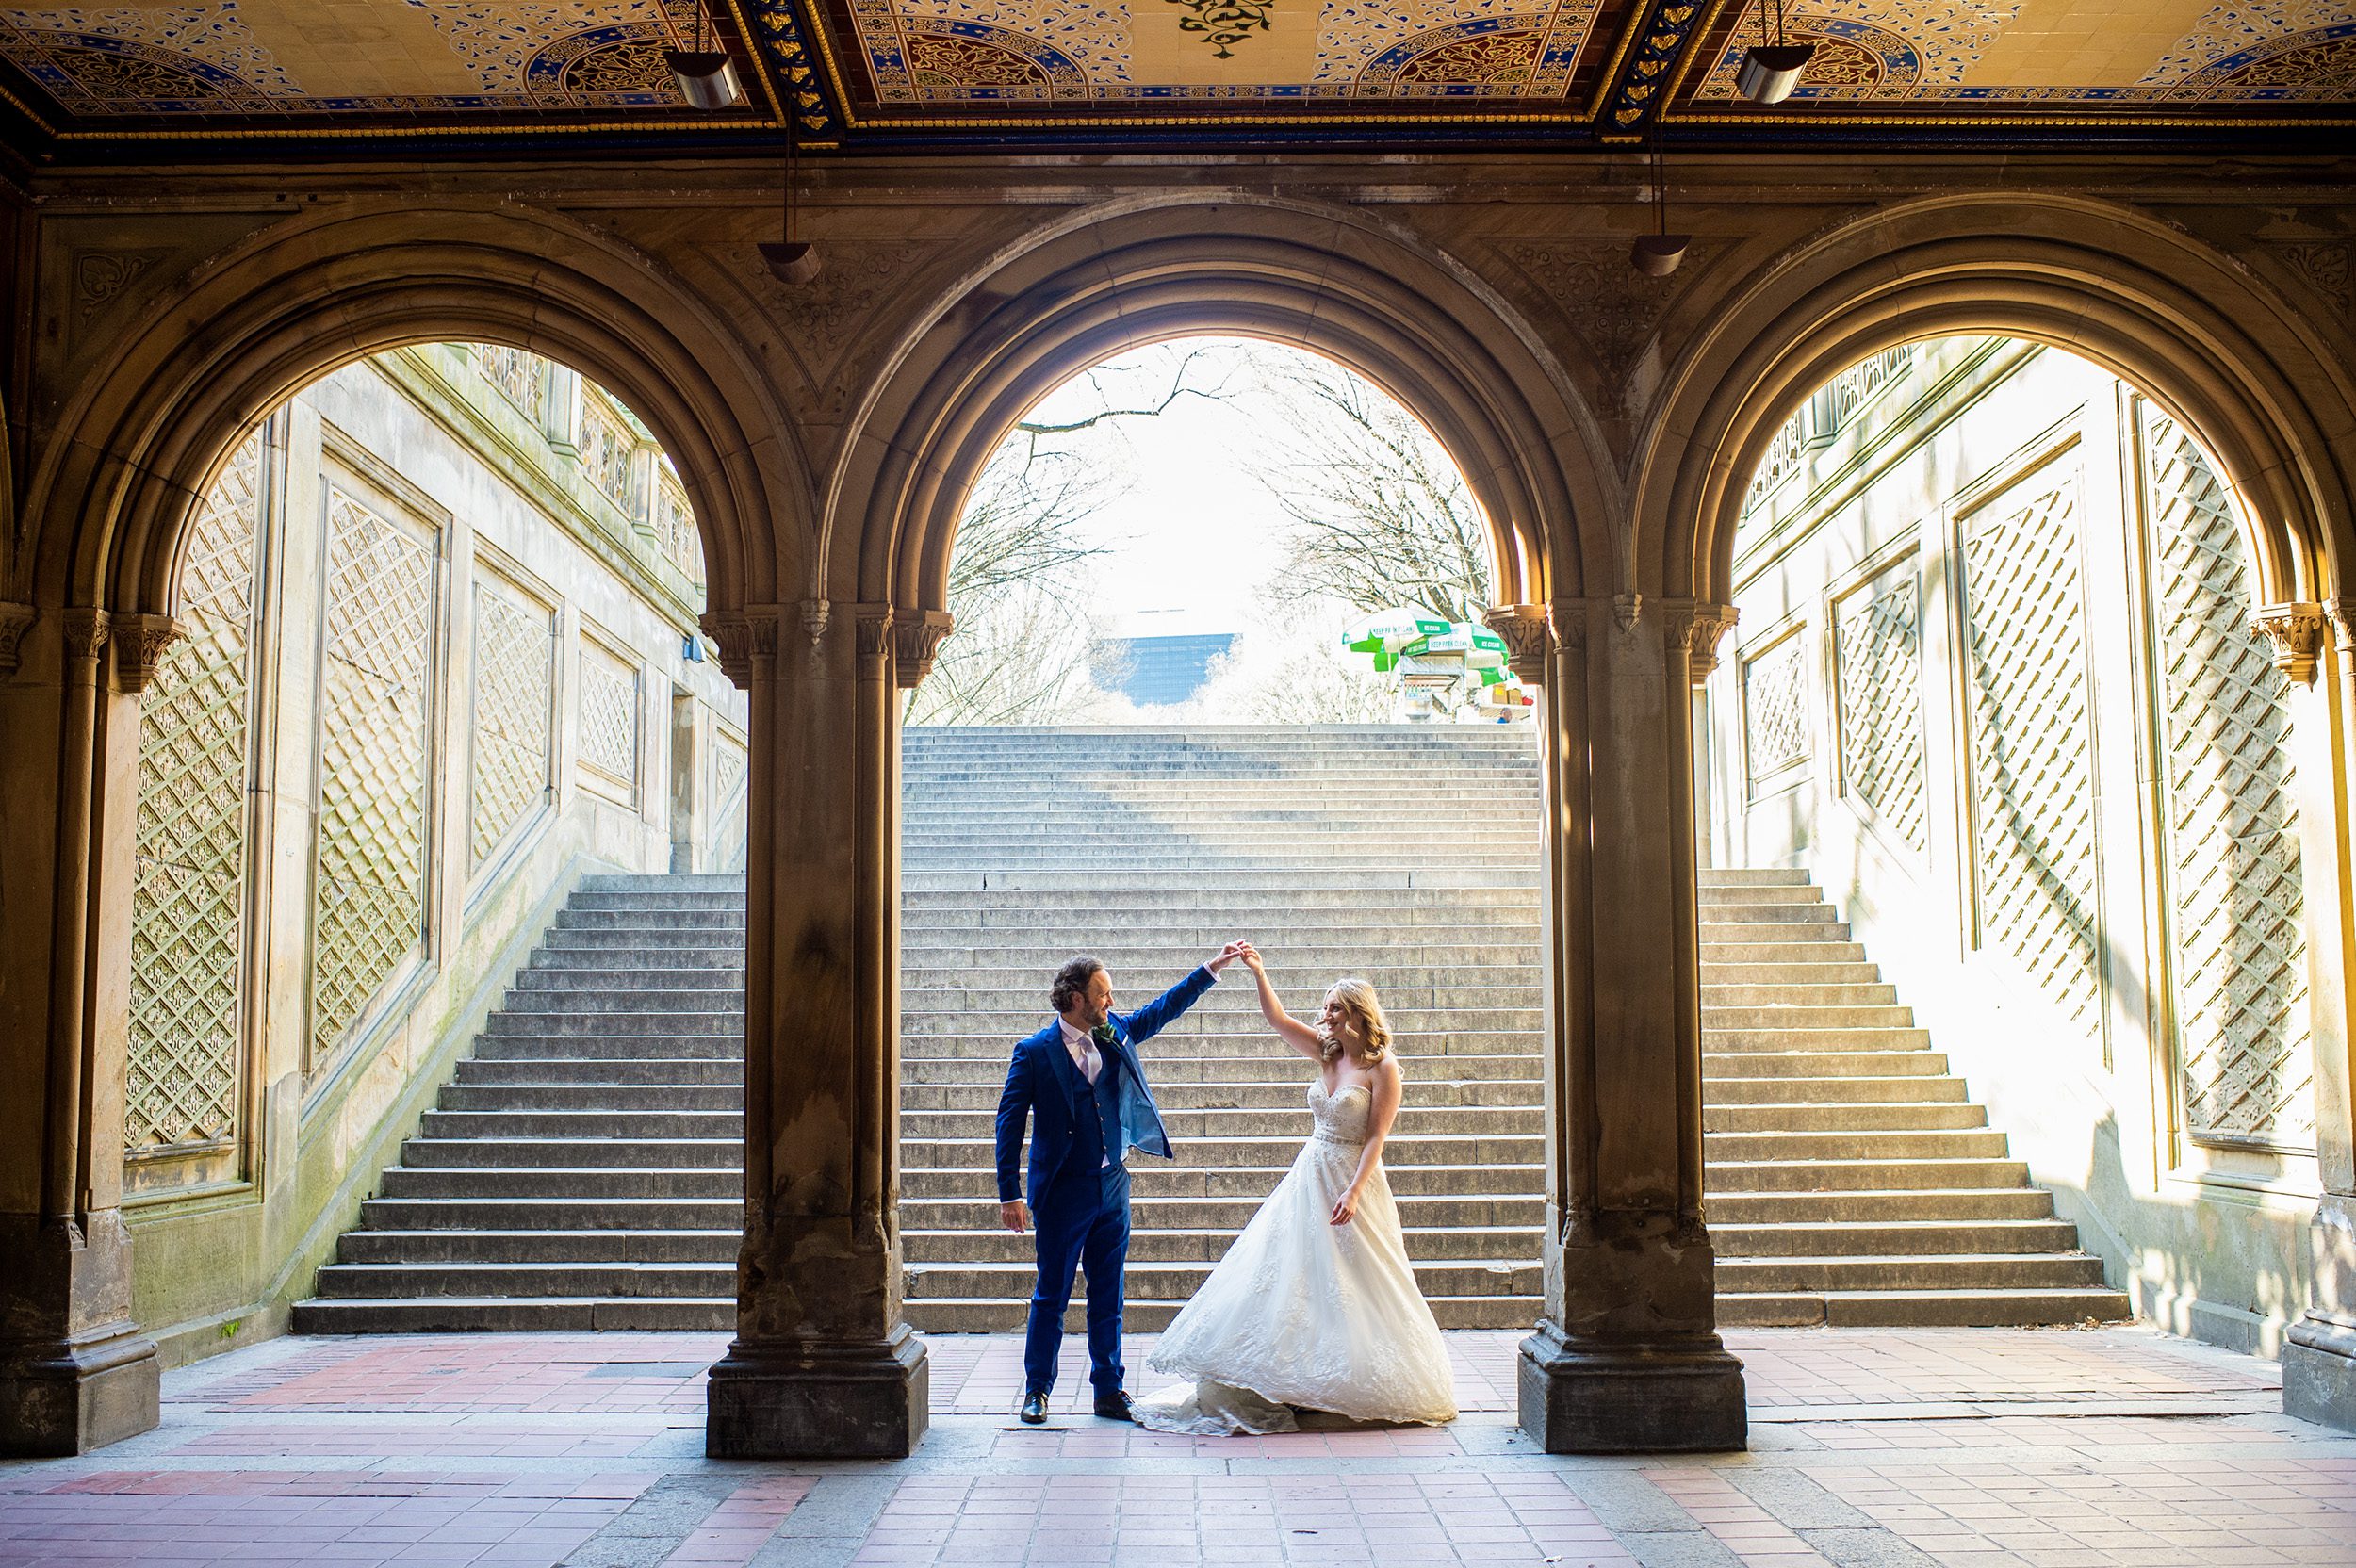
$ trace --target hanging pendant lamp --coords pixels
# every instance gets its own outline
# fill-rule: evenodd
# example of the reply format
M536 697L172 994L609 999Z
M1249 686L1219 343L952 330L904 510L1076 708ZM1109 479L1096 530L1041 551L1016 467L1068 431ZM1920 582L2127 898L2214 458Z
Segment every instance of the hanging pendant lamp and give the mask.
M809 284L820 272L821 261L816 243L795 238L795 188L794 129L790 109L784 121L785 151L785 171L781 205L781 240L761 242L758 249L773 275L788 286Z
M696 36L692 49L675 36L662 54L684 100L695 109L712 110L738 106L745 101L731 59L711 25L709 13L699 0L697 7Z
M1748 49L1738 73L1737 89L1745 99L1765 106L1788 100L1815 54L1814 43L1791 43L1782 0L1759 0L1760 43ZM1768 28L1771 7L1775 20L1773 38Z
M1670 234L1666 227L1666 191L1664 163L1657 143L1651 153L1655 201L1656 233L1637 237L1631 244L1630 263L1641 273L1652 277L1665 277L1677 271L1691 242L1691 234Z

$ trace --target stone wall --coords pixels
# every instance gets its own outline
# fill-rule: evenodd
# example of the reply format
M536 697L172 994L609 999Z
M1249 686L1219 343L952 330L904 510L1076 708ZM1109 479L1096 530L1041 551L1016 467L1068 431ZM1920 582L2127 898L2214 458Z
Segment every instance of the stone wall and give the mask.
M2292 682L2257 629L2246 531L2215 464L2159 406L2083 360L2010 339L1949 337L1879 355L1828 384L1784 428L1754 482L1735 545L1739 636L1709 687L1709 843L1720 864L1805 866L1823 881L2030 1166L2143 1315L2168 1329L2271 1355L2313 1297L2308 1229L2320 1193L2298 760L2329 743L2294 723Z
M134 1312L171 1361L283 1330L286 1314L566 893L584 873L742 866L744 699L703 656L701 554L682 489L629 412L564 367L516 351L440 343L390 352L329 374L273 413L228 456L195 530L182 594L183 635L164 652L142 710L124 1181L135 1244Z

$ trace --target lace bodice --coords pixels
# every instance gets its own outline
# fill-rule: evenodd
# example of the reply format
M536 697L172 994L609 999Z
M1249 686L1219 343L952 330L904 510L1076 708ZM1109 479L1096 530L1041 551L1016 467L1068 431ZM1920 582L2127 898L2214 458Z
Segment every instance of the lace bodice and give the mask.
M1363 1145L1366 1139L1371 1110L1372 1094L1366 1085L1347 1085L1336 1094L1328 1096L1319 1081L1312 1080L1308 1091L1308 1104L1314 1118L1316 1136L1331 1141L1353 1145Z

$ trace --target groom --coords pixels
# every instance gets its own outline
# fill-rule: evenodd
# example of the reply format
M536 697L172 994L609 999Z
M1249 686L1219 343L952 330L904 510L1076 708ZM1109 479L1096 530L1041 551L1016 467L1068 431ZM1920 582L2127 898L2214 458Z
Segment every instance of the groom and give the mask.
M1056 1021L1016 1045L996 1118L996 1166L1002 1224L1019 1233L1036 1222L1037 1282L1028 1311L1022 1422L1044 1423L1076 1264L1088 1273L1087 1320L1096 1415L1134 1420L1121 1360L1122 1275L1130 1231L1129 1181L1124 1160L1132 1146L1167 1159L1173 1155L1134 1048L1176 1020L1217 982L1218 972L1242 954L1243 943L1232 942L1159 998L1130 1015L1112 1012L1113 984L1103 964L1091 956L1074 956L1056 972L1050 991ZM1026 1119L1034 1117L1026 1208L1017 1178Z

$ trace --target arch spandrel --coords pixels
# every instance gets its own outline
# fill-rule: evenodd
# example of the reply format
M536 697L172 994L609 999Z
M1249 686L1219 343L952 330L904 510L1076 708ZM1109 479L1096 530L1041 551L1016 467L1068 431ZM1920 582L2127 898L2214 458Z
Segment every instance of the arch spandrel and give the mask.
M931 612L945 605L948 559L964 498L983 464L1025 408L1065 379L1123 350L1192 335L1247 335L1323 353L1368 378L1429 425L1461 468L1491 524L1505 601L1540 602L1606 575L1614 476L1594 416L1535 333L1496 292L1419 242L1336 212L1217 198L1089 213L967 280L957 298L938 302L915 328L845 442L843 463L828 491L829 576L834 596Z
M450 339L497 342L548 356L597 381L643 418L679 471L703 538L711 602L717 609L777 600L777 584L800 579L810 483L791 422L761 366L747 357L720 317L654 261L554 214L506 204L433 208L370 204L289 219L196 270L122 332L41 443L26 505L28 518L74 520L44 528L19 574L41 602L99 604L121 612L170 613L188 527L212 471L244 431L303 385L366 355L410 344Z
M1819 385L1860 360L1912 340L1970 334L2021 337L2081 355L2143 389L2206 443L2239 491L2262 603L2309 602L2346 595L2356 546L2348 437L2331 433L2356 428L2356 392L2341 354L2315 341L2313 324L2225 254L2196 237L2128 207L2074 198L1984 195L1937 199L1864 216L1806 240L1761 267L1702 315L1679 324L1673 363L1640 428L1628 551L1631 588L1724 602L1731 590L1734 531L1749 482L1784 420Z

